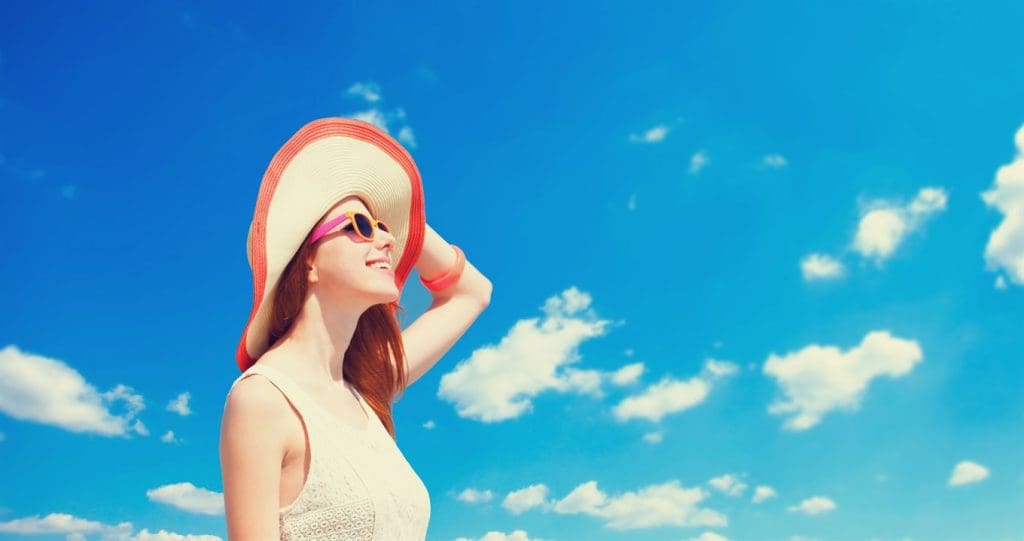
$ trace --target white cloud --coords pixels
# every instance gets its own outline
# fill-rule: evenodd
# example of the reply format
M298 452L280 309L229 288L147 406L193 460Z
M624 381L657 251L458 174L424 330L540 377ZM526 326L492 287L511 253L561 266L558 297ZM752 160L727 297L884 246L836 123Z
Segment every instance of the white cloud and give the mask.
M748 485L742 482L737 475L729 474L725 474L709 480L708 484L719 491L727 495L737 497L741 495L747 489Z
M624 386L636 383L640 377L644 372L645 368L643 362L638 362L626 365L611 374L610 379L611 383L618 386Z
M766 500L777 496L776 491L769 486L760 485L756 487L752 500L753 503L761 503Z
M1003 214L1003 220L990 234L984 253L987 271L1004 271L1009 277L1011 282L1017 285L1024 285L1024 124L1016 131L1015 140L1017 153L1013 161L998 168L993 187L981 194L981 198L988 207L994 208Z
M593 371L578 370L569 365L581 360L577 350L582 342L603 335L611 322L598 319L590 307L591 297L572 286L560 295L547 299L542 309L545 314L544 319L532 318L518 321L497 345L485 346L474 351L469 358L458 363L452 371L442 376L437 396L454 404L459 416L489 423L511 419L524 415L532 408L531 398L546 391L593 393L594 377Z
M994 287L999 290L1007 290L1008 286L1004 276L1000 275L995 278Z
M825 254L812 253L802 259L800 263L801 271L804 279L808 281L838 278L842 276L844 272L844 267L841 262Z
M613 415L622 422L634 418L641 418L656 422L660 421L666 415L686 410L702 403L707 397L713 385L713 380L734 374L738 370L735 364L725 361L718 361L708 358L702 370L702 374L684 381L665 376L660 382L649 386L640 393L626 398L613 408Z
M653 432L645 433L642 437L643 440L648 443L655 444L661 443L663 441L664 433L661 431L655 431Z
M689 174L696 174L710 162L709 158L704 150L700 150L691 156L689 168Z
M141 420L136 419L130 429L135 432L143 436L149 436L149 431Z
M949 486L961 486L967 484L980 482L989 476L989 470L980 464L969 460L965 460L957 463L948 481Z
M160 437L160 441L167 443L171 443L175 441L174 431L168 430L165 434Z
M167 504L182 510L194 513L209 515L220 515L224 513L223 494L194 486L191 482L182 482L163 486L153 489L147 490L146 495L152 501Z
M74 369L59 360L21 351L13 344L0 350L0 411L16 419L52 425L75 433L92 433L108 436L122 436L132 431L145 435L145 426L133 419L144 407L144 398L125 385L119 384L109 391L100 393ZM116 402L123 402L127 411L121 414L114 414L110 409Z
M641 135L633 134L628 135L631 142L651 143L655 143L663 141L669 131L669 126L662 124L649 129Z
M765 166L778 169L787 166L788 164L787 160L780 154L769 154L764 156L762 162Z
M729 541L729 539L723 536L713 532L703 532L700 536L696 537L691 537L689 541Z
M891 256L909 233L920 229L931 215L945 210L948 197L943 188L928 187L920 189L914 200L905 206L885 200L876 200L866 203L851 247L863 256L872 257L879 263Z
M627 204L627 207L629 211L635 211L636 207L636 194L631 194L629 200Z
M834 501L826 497L819 496L815 496L802 501L799 505L787 507L787 510L791 512L800 512L809 515L814 515L831 512L837 507Z
M570 389L582 394L587 394L599 398L603 397L603 392L601 388L602 382L605 374L597 370L583 370L570 367L567 367L563 373L566 389Z
M781 356L771 354L763 366L763 373L775 379L784 397L775 400L768 408L770 414L790 415L783 426L790 430L806 430L818 424L824 415L834 410L856 411L871 380L883 376L897 378L907 375L922 358L922 350L916 341L893 337L888 331L868 332L859 345L844 352L834 346L809 345L796 352Z
M434 421L432 420L428 420L422 425L424 429L430 430L434 429L436 425Z
M728 361L721 361L713 359L707 359L705 362L704 369L707 374L709 374L711 379L722 378L734 375L738 372L739 368L736 364Z
M151 532L145 528L138 532L133 532L134 528L131 522L122 522L116 525L105 524L98 521L88 520L64 513L50 513L43 517L36 515L0 522L0 533L7 533L27 535L65 535L68 541L84 540L86 535L99 535L105 541L221 541L221 537L210 535L177 534L162 529L157 532Z
M399 130L397 137L402 142L411 147L416 147L416 141L415 136L411 127L407 126L402 126Z
M387 133L392 134L392 130L397 130L396 138L405 145L414 149L417 145L413 130L406 120L406 112L400 107L387 111L377 106L373 106L369 109L348 113L346 116L370 123ZM357 96L372 104L376 104L384 100L378 84L372 82L360 82L350 86L345 94Z
M604 520L606 527L617 530L628 530L669 526L686 527L690 526L725 527L728 523L726 516L719 512L698 506L709 496L707 492L698 487L688 489L681 486L677 479L657 485L650 485L635 492L629 491L619 495L610 497L598 488L596 481L589 481L578 486L566 497L554 504L553 511L562 514L584 514Z
M380 89L378 84L373 82L356 82L347 89L347 94L358 96L366 100L367 102L374 103L381 99Z
M510 533L506 533L498 531L489 531L482 537L477 540L472 539L474 538L460 537L456 538L455 541L545 541L543 539L536 537L530 537L526 531L519 529L521 530L515 530Z
M511 513L518 515L536 507L545 508L551 506L547 499L549 488L543 484L536 484L528 487L508 493L502 502L502 506Z
M174 399L169 402L166 410L171 411L183 416L187 416L192 413L189 406L190 394L189 392L183 392Z
M703 402L708 395L711 387L707 381L700 377L694 377L687 381L683 381L666 377L657 383L650 386L640 394L628 397L621 401L612 411L618 420L624 421L635 418L641 418L656 422L660 421L665 415L682 411L693 407Z
M493 493L489 490L480 491L472 488L467 488L460 493L457 497L458 500L468 503L479 503L488 502L493 499Z

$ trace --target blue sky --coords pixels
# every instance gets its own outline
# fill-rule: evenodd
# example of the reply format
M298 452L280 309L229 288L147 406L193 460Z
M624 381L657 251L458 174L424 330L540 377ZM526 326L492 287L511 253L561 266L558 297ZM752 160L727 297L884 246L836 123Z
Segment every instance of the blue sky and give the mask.
M226 539L217 444L225 394L239 371L232 356L253 299L244 242L261 176L273 153L300 125L323 116L354 116L377 123L405 143L422 172L428 223L493 281L492 303L462 339L395 407L399 445L431 493L430 540L1021 541L1024 537L1024 333L1024 87L1024 3L876 2L824 6L801 2L702 2L607 6L464 2L441 7L357 2L218 6L177 2L9 4L0 20L0 227L4 252L0 293L7 306L0 330L0 539ZM403 294L404 328L428 307L429 295L413 274Z

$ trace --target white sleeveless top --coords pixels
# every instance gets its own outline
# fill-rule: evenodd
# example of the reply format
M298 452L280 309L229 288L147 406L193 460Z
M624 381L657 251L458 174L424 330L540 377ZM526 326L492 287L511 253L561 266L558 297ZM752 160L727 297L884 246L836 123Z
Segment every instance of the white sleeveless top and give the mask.
M236 379L231 388L240 380L253 374L261 374L279 389L300 414L306 426L310 451L310 465L305 484L294 501L279 510L280 540L369 541L408 541L425 539L430 515L430 501L428 491L373 410L352 386L369 420L368 428L360 429L341 419L315 401L294 380L277 368L257 362Z

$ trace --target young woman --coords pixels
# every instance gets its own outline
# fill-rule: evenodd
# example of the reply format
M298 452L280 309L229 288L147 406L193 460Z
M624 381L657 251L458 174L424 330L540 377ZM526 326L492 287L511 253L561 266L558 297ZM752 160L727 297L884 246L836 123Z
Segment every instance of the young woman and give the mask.
M407 151L391 137L367 122L329 117L304 125L275 155L262 180L246 247L254 279L254 304L235 357L242 372L228 391L221 428L220 455L229 540L270 539L365 540L424 540L430 515L429 493L398 447L391 405L406 387L426 373L457 341L489 303L491 283L466 260L460 249L446 242L426 224L419 172ZM427 311L402 332L396 319L402 286L414 266L434 299Z

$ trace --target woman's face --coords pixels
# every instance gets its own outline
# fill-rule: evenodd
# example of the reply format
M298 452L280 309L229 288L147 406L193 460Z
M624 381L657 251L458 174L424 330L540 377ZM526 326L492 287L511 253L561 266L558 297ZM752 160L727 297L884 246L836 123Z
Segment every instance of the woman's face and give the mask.
M355 230L355 224L350 220L333 227L329 232L318 240L312 258L311 263L315 270L310 273L310 287L319 289L342 302L351 302L356 299L364 299L368 306L392 302L399 297L399 289L395 283L394 266L398 264L394 252L396 242L392 233L375 228L373 241L365 241ZM313 229L349 211L358 211L375 218L360 198L353 195L343 199L337 204L315 225ZM368 261L384 258L391 263L389 271L370 267Z

